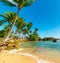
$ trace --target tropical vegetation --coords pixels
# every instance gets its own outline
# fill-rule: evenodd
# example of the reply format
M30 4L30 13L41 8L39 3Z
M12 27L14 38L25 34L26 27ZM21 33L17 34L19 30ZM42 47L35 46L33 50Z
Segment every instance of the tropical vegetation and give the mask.
M20 17L19 13L22 8L29 6L32 4L33 4L34 0L12 0L12 2L8 0L0 0L0 2L1 2L5 5L12 7L17 7L17 9L18 9L16 13L14 12L5 12L4 14L0 14L0 18L3 18L1 19L0 20L0 26L3 26L3 29L0 30L0 47L2 47L5 49L9 49L18 48L19 46L20 41L21 42L28 41L38 41L39 37L38 32L37 34L38 28L35 28L33 32L31 29L33 25L31 22L25 22L25 19L21 17ZM1 41L1 39L2 39L2 40ZM14 39L14 40L13 41L13 39ZM22 40L21 41L21 39L22 39ZM5 47L3 47L3 46L4 46Z
M11 34L15 24L17 20L17 17L21 9L25 7L29 6L35 1L33 0L12 0L12 2L11 2L8 0L0 0L0 2L1 2L6 5L13 7L15 7L15 5L18 9L18 10L15 17L13 24L10 31L9 32L9 33L5 39L4 42L6 42L9 38ZM13 2L15 3L12 3Z

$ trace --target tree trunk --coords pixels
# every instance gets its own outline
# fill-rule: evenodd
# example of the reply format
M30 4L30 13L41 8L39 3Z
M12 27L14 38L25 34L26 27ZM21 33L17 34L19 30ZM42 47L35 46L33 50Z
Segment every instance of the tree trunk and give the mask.
M16 14L16 17L11 29L8 34L4 40L5 43L7 40L9 40L9 38L14 28L15 22L16 24L17 16L19 13L20 9L19 8Z

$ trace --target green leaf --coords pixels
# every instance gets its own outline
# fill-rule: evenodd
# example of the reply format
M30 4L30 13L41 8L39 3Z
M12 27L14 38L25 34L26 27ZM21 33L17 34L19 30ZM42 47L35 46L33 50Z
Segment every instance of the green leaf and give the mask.
M7 21L4 20L0 20L0 26L2 25Z
M2 2L4 4L12 7L13 6L17 6L8 0L0 0L0 2Z

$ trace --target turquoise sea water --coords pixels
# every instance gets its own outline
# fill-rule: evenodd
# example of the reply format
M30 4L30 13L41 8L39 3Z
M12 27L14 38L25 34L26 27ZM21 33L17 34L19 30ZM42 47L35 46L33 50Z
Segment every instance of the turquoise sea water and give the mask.
M58 42L47 41L43 41L35 42L25 42L21 43L20 47L24 48L24 51L21 52L30 53L38 57L39 59L42 58L46 60L51 61L55 63L60 63L60 40L56 41Z
M32 48L37 47L38 49L41 48L49 49L54 50L58 50L56 51L60 50L60 40L56 41L58 42L46 41L34 42L26 42L21 44L20 47L28 48Z

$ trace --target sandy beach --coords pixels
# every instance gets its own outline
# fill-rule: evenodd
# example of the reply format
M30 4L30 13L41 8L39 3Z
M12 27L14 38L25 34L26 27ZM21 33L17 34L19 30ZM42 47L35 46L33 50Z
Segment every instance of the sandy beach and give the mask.
M0 54L0 63L37 63L37 61L33 58L26 55L23 55L18 53L14 53L14 50L13 52L11 51L2 51ZM15 50L15 52L16 52L16 51Z
M0 56L0 63L37 63L36 60L30 57L18 54L7 54L9 55Z
M19 51L22 51L20 50L12 50L10 51L2 51L0 54L0 63L54 63L56 62L52 62L47 60L42 57L40 57L40 54L39 56L39 60L37 56L34 55L36 54L25 53L27 52L24 53Z

